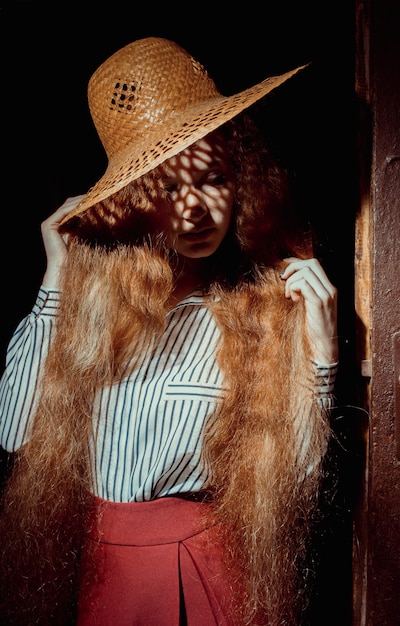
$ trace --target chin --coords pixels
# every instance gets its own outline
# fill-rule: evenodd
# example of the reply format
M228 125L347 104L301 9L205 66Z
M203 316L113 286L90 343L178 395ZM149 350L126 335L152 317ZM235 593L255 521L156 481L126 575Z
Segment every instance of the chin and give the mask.
M187 251L178 251L178 255L179 254L184 257L190 259L203 259L207 258L211 256L216 252L217 248L206 248L208 249L203 249Z

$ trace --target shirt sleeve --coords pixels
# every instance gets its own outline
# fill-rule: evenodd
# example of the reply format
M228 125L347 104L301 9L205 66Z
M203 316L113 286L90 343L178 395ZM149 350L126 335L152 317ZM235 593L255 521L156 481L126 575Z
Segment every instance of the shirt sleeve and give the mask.
M29 424L37 404L37 390L43 368L55 328L55 323L59 302L59 292L40 287L35 304L31 312L18 325L8 345L5 369L0 380L0 445L9 452L13 452L20 448L29 438Z
M335 405L334 390L334 386L339 363L337 362L330 364L323 364L313 361L315 375L314 382L314 396L320 408L324 411L329 412ZM312 426L307 419L301 418L301 411L298 418L295 421L295 430L298 443L298 457L300 462L303 463L307 456L309 457L310 441ZM308 458L310 462L306 474L311 472L320 459L317 458ZM302 480L304 476L300 475L298 480ZM324 447L326 452L327 446L327 441Z
M330 410L335 406L334 389L339 363L335 362L331 364L322 364L312 361L315 368L316 377L315 394L318 402L323 409Z

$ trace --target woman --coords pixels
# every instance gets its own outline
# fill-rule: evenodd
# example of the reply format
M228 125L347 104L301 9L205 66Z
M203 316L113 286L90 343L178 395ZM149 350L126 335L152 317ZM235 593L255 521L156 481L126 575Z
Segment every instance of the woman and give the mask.
M166 39L146 38L123 47L103 63L89 81L89 101L92 117L109 158L104 176L83 196L70 198L41 225L48 264L33 312L20 323L10 343L1 384L1 445L14 455L14 467L5 490L0 528L4 537L1 574L2 611L7 624L152 625L187 625L299 624L307 592L304 577L311 518L316 505L329 435L329 414L338 360L336 321L337 294L302 233L287 225L288 191L286 178L262 143L246 110L297 71L267 80L234 96L222 97L204 68L183 49Z

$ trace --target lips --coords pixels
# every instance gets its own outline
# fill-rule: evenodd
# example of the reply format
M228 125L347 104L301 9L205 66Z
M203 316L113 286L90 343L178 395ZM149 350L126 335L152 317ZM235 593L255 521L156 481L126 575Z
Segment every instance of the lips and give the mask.
M214 230L214 228L208 228L198 231L193 231L186 233L180 235L179 238L189 242L201 242L207 240Z

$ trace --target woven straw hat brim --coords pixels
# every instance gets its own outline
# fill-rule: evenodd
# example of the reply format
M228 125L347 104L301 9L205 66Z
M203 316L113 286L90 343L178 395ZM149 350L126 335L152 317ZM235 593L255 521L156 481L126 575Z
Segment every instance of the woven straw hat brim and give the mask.
M239 93L229 96L217 95L209 99L188 107L184 111L170 112L167 119L143 130L130 131L131 137L126 146L109 157L107 169L104 174L93 187L91 187L83 199L63 220L62 224L85 211L97 203L105 199L191 145L233 118L281 85L307 65L303 65L281 75L270 77L255 85Z

